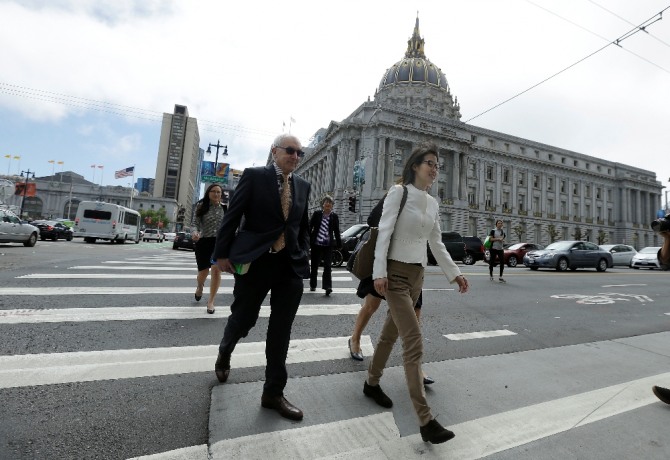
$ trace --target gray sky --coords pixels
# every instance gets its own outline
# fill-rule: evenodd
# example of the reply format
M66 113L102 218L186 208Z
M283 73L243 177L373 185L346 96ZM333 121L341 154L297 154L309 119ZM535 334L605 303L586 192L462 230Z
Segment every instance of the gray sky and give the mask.
M313 1L254 2L126 0L89 1L77 0L0 0L0 54L2 61L0 76L0 171L30 168L43 175L52 173L51 159L65 162L59 167L91 177L91 164L104 165L105 184L126 185L114 180L112 171L136 164L138 177L154 177L161 112L171 112L175 103L185 104L201 126L201 148L219 140L229 146L229 161L236 169L264 162L270 142L285 122L306 143L316 130L348 115L373 94L385 70L402 58L418 12L427 57L444 71L466 121L590 55L670 7L670 0L583 0L341 1L336 3ZM654 171L663 185L668 186L670 129L670 9L663 19L622 41L605 49L519 97L471 121L474 125ZM21 156L20 160L2 158L6 155Z

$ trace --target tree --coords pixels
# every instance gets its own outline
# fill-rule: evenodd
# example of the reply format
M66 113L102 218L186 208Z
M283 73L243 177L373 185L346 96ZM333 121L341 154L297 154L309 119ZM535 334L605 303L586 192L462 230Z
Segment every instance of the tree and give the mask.
M582 236L582 231L580 226L576 226L574 232L573 236L575 240L581 240L583 235Z
M550 224L547 229L547 232L549 236L550 242L551 243L555 242L559 234L559 233L554 224Z
M597 240L597 244L600 245L606 244L608 241L608 237L607 233L602 230L600 230L598 231Z
M523 236L524 236L526 232L525 227L525 222L523 221L518 224L512 228L513 233L517 236L517 241L523 241Z
M146 228L158 228L159 222L163 223L162 224L162 228L166 228L171 223L166 214L165 208L161 208L157 210L140 210L141 221Z

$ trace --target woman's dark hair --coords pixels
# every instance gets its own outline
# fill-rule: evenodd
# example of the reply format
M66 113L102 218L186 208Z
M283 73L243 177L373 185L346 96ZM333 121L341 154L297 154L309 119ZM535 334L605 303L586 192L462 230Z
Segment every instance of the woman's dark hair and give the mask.
M423 142L413 151L405 164L400 182L404 185L411 184L414 182L416 173L413 167L415 165L420 166L424 160L424 157L429 154L433 154L439 158L437 145L431 142Z
M209 185L205 191L204 197L200 200L199 200L197 204L195 213L196 217L201 217L206 214L209 210L211 201L209 197L209 192L215 187L219 187L223 194L223 190L219 184L214 183Z

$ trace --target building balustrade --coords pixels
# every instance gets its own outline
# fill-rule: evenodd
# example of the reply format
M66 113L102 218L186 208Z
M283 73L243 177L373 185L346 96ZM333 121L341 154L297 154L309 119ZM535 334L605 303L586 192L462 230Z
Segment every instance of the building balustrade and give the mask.
M535 217L542 217L542 212L536 211L533 213L534 218Z
M526 216L528 215L528 211L524 210L521 210L517 213L521 216Z

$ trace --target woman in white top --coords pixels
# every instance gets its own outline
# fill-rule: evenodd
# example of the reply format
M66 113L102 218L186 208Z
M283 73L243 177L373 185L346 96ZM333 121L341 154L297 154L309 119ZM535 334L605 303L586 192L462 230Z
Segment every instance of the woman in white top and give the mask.
M424 268L427 263L426 241L437 261L450 283L458 283L461 294L468 291L468 283L450 256L441 240L438 202L425 191L436 179L439 169L437 146L428 142L415 149L405 164L400 185L393 186L389 191L384 204L375 253L373 272L375 290L387 299L389 311L368 370L368 378L364 385L364 394L383 407L392 407L392 401L382 390L379 384L386 363L399 334L402 339L404 366L409 393L420 423L420 432L423 440L433 443L442 443L454 437L454 433L444 428L433 418L426 399L421 368L423 345L421 329L414 311L414 306L422 290ZM402 212L398 214L405 186L407 190L407 200Z

